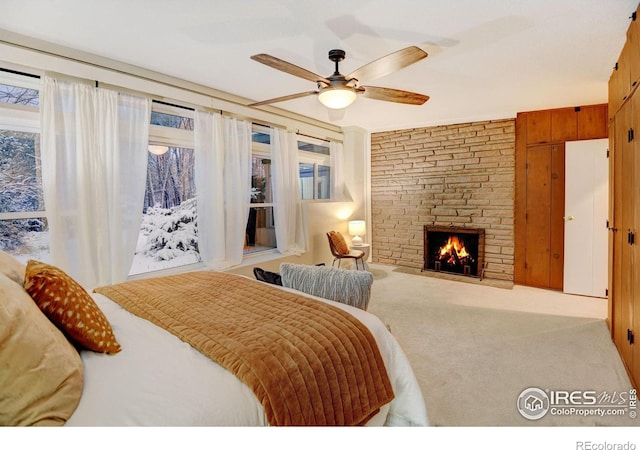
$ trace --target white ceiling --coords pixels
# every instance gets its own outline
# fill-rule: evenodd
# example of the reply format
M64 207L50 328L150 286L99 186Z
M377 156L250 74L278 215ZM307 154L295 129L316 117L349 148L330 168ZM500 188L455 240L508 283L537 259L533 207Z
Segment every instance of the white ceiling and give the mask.
M1 0L0 28L147 68L256 101L315 89L315 84L250 60L252 54L267 53L324 76L332 75L334 66L327 56L330 49L344 49L348 57L339 65L344 75L379 57L414 44L429 52L429 57L398 72L365 84L400 89L427 94L432 98L422 106L400 105L360 97L339 119L332 118L314 96L278 103L274 106L342 126L353 125L376 131L511 117L521 111L607 102L607 82L626 37L630 14L638 7L638 0L326 0L320 2L305 0L120 0L99 1L73 0Z

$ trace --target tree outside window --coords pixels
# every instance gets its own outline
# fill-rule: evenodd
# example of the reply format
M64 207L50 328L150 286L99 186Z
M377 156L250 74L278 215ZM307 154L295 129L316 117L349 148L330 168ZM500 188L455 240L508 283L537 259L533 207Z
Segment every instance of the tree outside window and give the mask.
M39 82L36 78L13 74L3 74L0 78L9 80L4 84L0 83L0 187L0 250L7 251L21 260L36 259L48 261L49 252L48 228L43 197L40 152L40 135L33 124L39 122L39 114L37 108L39 104L39 91L33 87Z
M197 215L195 176L195 153L193 149L178 144L193 144L193 118L186 115L189 111L154 103L151 119L150 145L157 153L148 152L147 178L142 220L134 262L130 271L130 275L194 264L199 262ZM155 150L160 149L161 153Z

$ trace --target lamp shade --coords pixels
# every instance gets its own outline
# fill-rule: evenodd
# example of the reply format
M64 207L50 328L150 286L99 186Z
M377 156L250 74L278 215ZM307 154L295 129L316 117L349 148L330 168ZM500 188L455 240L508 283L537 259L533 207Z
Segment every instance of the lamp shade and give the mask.
M169 150L168 146L158 145L150 145L152 144L148 145L148 151L153 154L157 155L161 155L165 153Z
M357 220L355 221L350 221L348 224L348 228L349 234L353 236L352 240L352 244L357 245L362 245L363 241L361 236L366 234L366 224L364 220Z
M346 107L355 101L357 94L353 89L347 88L337 88L333 89L329 88L325 88L319 93L318 98L321 103L327 107L333 109L341 109Z

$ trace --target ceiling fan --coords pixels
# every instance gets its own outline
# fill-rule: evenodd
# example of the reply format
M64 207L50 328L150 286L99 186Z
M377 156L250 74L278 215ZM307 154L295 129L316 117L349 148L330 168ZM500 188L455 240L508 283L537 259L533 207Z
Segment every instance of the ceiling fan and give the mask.
M345 76L340 73L338 64L345 59L345 51L337 49L329 50L328 58L335 63L335 71L331 76L323 77L300 67L267 54L251 55L251 59L276 69L314 82L318 86L316 90L279 97L253 103L248 106L259 106L313 95L317 95L321 103L332 109L340 109L345 108L355 101L358 95L376 100L415 105L422 105L428 100L429 96L401 90L381 87L367 86L360 84L363 80L372 80L392 73L426 58L428 54L416 46L410 46L375 60L359 68Z

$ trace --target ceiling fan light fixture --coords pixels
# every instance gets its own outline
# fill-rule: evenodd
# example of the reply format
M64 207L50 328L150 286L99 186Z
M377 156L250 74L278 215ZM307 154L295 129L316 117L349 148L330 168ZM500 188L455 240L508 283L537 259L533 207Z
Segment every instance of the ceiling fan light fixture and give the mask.
M325 88L319 93L318 98L321 103L325 106L332 109L342 109L347 107L355 101L357 96L355 90L348 88Z
M168 151L169 147L168 146L160 145L155 145L149 144L148 147L148 151L153 154L158 155L162 155Z

